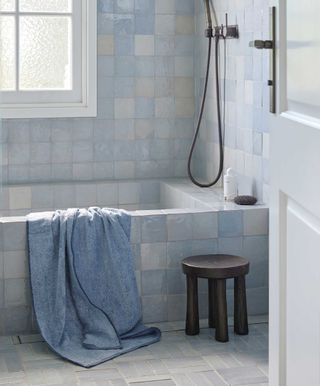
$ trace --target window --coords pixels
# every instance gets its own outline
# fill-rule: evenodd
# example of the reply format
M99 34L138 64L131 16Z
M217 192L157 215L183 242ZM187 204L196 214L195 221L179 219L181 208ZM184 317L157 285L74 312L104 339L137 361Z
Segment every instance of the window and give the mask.
M0 0L0 98L1 117L8 118L67 117L74 117L95 116L97 107L96 96L97 83L96 78L96 64L97 60L96 43L97 39L96 24L97 0Z

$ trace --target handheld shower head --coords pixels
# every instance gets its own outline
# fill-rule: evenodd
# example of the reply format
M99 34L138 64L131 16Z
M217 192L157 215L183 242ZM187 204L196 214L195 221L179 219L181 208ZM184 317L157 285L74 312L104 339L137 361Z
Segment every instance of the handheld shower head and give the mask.
M212 21L211 11L210 4L210 0L204 0L205 4L206 13L208 26L208 29L212 29L213 28Z

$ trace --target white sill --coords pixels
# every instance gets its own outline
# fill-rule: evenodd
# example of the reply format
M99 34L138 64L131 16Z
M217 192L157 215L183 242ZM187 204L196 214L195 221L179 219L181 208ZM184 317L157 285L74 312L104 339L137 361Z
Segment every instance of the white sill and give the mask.
M47 105L42 107L40 106L16 107L0 108L0 117L6 119L41 118L63 118L86 117L97 117L97 105L96 100L89 105L81 105L73 104L68 106L67 104L58 106L52 105L53 106Z

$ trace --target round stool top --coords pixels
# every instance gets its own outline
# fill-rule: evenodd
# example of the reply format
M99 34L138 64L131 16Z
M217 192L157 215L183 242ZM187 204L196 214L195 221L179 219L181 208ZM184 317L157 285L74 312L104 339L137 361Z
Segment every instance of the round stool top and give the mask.
M186 258L182 260L182 264L183 272L188 275L191 275L203 278L222 279L232 278L248 274L249 270L249 261L246 259L238 256L222 254L212 254L208 255L204 255L192 256Z

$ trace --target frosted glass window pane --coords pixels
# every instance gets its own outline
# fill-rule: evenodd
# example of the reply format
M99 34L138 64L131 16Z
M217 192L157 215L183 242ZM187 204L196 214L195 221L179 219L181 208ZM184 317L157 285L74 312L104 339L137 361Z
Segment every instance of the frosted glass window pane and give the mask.
M0 0L0 11L15 11L15 0Z
M1 16L0 19L0 84L0 90L15 90L15 20L13 16Z
M71 18L65 16L61 17L41 16L24 16L20 18L20 88L25 90L36 89L57 89L64 90L71 89L72 82L71 65Z
M72 0L20 0L19 7L20 7L20 11L25 12L70 12L72 8Z

